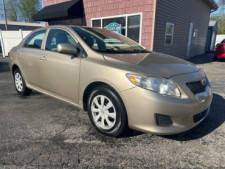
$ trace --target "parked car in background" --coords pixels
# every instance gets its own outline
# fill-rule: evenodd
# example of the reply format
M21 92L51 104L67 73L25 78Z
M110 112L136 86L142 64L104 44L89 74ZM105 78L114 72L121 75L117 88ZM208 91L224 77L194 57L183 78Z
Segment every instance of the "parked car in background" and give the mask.
M30 94L32 89L77 106L87 111L90 119L92 123L98 131L106 135L116 137L124 133L128 127L140 131L163 135L179 133L190 129L200 123L209 113L212 96L211 88L204 71L196 67L192 64L186 61L170 56L149 51L135 42L121 35L102 29L85 27L65 26L52 26L40 29L33 32L16 47L11 50L9 60L10 67L14 80L16 90L20 96L25 96Z
M217 45L214 56L214 60L217 61L221 59L225 59L225 38L221 43Z

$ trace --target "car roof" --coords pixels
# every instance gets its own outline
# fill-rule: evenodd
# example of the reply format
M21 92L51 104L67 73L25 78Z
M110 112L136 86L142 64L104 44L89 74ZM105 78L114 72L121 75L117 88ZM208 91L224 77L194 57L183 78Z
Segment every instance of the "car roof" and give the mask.
M78 27L83 28L81 27L86 28L94 28L92 27L84 26L70 25L49 25L51 26L47 26L40 28L34 30L37 31L50 28L67 28Z

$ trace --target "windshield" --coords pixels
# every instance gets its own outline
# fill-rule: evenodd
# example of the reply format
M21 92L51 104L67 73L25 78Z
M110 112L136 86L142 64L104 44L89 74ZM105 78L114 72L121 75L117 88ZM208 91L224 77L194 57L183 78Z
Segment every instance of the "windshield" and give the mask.
M113 32L106 30L97 28L79 27L73 27L73 29L85 42L89 47L98 52L105 53L149 53L149 52L137 43L123 36Z

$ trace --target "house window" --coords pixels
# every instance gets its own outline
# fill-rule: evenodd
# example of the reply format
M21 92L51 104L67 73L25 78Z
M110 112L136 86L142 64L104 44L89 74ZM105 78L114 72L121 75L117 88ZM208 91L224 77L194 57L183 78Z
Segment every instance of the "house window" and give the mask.
M126 17L118 17L114 18L107 18L102 20L103 24L103 28L105 29L112 23L116 23L120 25L120 33L125 36L126 36L126 28L127 30L126 23Z
M140 15L136 15L134 16L129 16L128 19L127 34L128 37L137 42L139 42L140 34Z
M93 28L94 27L101 28L102 27L101 24L101 20L100 19L98 20L93 20L92 23Z
M139 13L135 14L121 15L108 17L96 18L91 19L92 28L93 27L102 28L106 29L111 30L118 33L130 38L138 43L141 43L141 25L142 13Z
M193 44L196 44L197 42L198 30L196 29L194 29L192 41Z
M173 40L174 28L174 24L172 23L168 23L167 21L166 25L165 38L165 45L172 45L173 44Z

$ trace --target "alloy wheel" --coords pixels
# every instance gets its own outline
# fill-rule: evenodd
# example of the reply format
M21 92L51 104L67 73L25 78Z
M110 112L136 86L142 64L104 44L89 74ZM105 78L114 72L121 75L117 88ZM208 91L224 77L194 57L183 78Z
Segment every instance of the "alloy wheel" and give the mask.
M15 75L15 83L16 89L20 92L24 91L23 90L23 84L22 75L21 77L20 73L17 72Z

